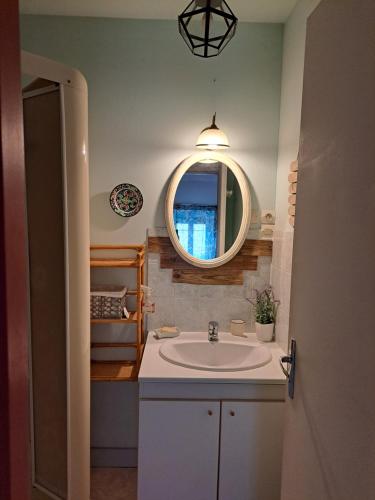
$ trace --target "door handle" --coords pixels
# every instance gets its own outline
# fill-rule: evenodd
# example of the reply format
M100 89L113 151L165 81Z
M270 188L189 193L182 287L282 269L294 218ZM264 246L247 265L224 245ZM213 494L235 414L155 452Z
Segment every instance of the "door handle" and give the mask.
M291 363L291 357L289 356L282 356L284 357L280 357L279 362L281 368L285 376L289 379L289 371L284 367L284 363Z
M290 399L294 399L294 389L295 377L296 355L296 343L295 339L291 339L290 354L286 356L282 356L279 361L281 369L288 380L288 392ZM285 368L284 363L289 365L288 369Z

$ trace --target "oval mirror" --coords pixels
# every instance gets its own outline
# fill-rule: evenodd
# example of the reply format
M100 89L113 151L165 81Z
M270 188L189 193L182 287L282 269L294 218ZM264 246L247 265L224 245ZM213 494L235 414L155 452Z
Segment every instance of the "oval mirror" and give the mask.
M250 192L247 178L239 165L225 154L214 152L202 152L185 159L177 168L171 180L168 190L166 201L166 220L168 232L174 247L182 258L193 265L204 268L211 268L221 266L233 258L241 248L246 238L249 229L251 208Z

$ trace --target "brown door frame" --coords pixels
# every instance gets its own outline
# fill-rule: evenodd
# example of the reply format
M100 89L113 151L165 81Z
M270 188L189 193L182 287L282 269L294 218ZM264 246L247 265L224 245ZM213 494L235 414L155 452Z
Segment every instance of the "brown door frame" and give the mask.
M0 500L29 500L31 487L30 472L29 389L28 360L28 307L27 276L26 203L21 92L18 0L1 0L0 19L0 465Z

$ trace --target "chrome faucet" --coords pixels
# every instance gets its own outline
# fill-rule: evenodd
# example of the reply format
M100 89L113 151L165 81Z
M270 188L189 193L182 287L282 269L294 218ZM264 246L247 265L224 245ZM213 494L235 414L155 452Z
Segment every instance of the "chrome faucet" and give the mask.
M211 343L218 342L219 340L219 334L218 336L219 330L219 326L218 322L214 321L210 321L208 325L208 341Z

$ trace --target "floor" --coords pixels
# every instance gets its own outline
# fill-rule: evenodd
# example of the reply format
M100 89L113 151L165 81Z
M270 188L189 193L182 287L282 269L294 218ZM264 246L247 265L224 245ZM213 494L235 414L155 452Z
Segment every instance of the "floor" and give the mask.
M136 500L137 496L137 469L133 468L91 468L91 500Z

